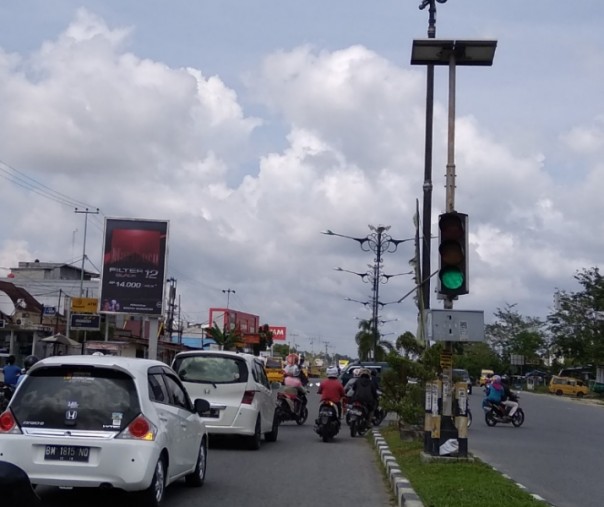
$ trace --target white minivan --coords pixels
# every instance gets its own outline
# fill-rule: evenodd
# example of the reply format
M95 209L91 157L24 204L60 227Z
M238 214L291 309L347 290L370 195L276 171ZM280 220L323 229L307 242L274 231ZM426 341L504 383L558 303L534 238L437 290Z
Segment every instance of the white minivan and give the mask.
M192 398L202 398L210 402L210 412L202 416L209 434L237 435L245 437L249 449L259 450L263 434L265 440L271 442L276 441L279 428L279 419L277 409L276 394L267 377L262 359L253 355L228 351L208 351L197 350L178 353L175 357L172 366Z

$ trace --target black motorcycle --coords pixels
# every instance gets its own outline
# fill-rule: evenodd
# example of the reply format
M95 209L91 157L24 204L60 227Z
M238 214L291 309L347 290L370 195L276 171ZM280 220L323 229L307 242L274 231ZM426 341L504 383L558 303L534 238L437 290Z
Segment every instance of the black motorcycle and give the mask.
M4 385L0 390L0 414L6 410L15 390L13 386Z
M515 427L520 427L523 423L525 419L525 416L522 408L518 407L514 415L510 417L508 407L499 403L488 402L485 415L485 421L488 426L492 427L499 423L505 424L510 423Z
M277 392L277 396L279 420L280 422L295 421L298 425L302 425L306 421L308 416L307 399L305 395L298 393L295 389L288 389L286 388Z
M322 401L319 407L319 415L315 422L315 426L314 431L322 438L323 442L328 442L334 438L338 433L340 429L339 411L337 406L335 403L328 401Z
M362 436L366 434L371 425L370 416L367 407L362 403L356 400L348 410L347 415L347 419L350 429L350 433L351 437L355 437L357 435Z

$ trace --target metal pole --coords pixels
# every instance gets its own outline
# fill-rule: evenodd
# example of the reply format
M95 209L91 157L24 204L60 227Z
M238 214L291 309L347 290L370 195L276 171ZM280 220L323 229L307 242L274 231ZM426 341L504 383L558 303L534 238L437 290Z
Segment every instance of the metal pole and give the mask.
M382 258L382 234L384 229L382 227L378 227L377 232L377 237L376 256L375 263L374 284L373 319L373 360L377 361L378 335L378 316L379 294L380 272L380 265Z

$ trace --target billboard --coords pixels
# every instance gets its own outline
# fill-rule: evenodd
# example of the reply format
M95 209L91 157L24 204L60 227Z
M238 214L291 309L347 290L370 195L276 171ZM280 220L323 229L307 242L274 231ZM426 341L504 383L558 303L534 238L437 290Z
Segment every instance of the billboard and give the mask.
M70 328L73 330L99 330L101 323L101 316L97 314L84 313L80 314L70 314Z
M165 275L167 260L168 221L137 219L120 219L106 218L105 227L100 306L100 311L106 313L120 313L150 315L161 315L163 310Z
M270 326L269 324L269 329L273 334L273 341L286 341L287 336L286 327L282 326Z

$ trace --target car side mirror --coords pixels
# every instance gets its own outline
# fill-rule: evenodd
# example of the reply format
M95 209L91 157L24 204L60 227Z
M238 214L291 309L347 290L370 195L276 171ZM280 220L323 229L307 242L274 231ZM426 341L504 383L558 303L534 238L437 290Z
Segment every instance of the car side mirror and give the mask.
M202 415L210 412L210 404L207 400L203 399L195 399L194 403L194 407L195 411L198 415L202 416Z

